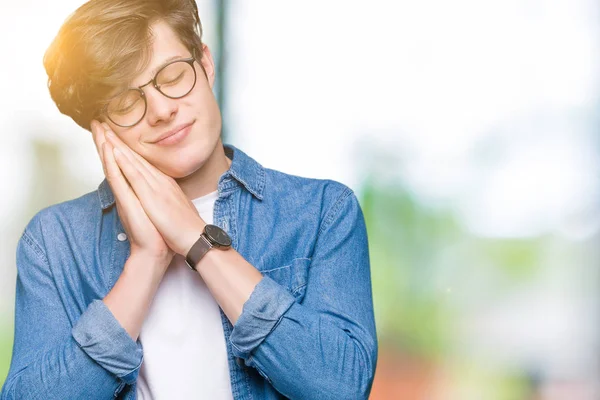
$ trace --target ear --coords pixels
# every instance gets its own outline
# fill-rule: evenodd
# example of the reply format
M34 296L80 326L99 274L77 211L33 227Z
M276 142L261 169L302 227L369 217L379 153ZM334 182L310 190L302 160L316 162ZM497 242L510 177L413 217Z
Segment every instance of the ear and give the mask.
M214 61L211 53L209 48L206 44L202 44L202 53L200 63L208 80L209 85L212 89L214 85L215 77L215 70Z

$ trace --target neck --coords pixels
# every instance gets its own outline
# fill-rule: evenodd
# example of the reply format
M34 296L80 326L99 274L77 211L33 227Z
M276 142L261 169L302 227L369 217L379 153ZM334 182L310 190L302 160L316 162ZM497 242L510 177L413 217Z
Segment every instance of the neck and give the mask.
M194 199L208 194L217 190L219 178L230 168L231 160L225 154L221 138L219 139L215 149L202 166L197 170L184 178L176 179L176 181L188 199Z

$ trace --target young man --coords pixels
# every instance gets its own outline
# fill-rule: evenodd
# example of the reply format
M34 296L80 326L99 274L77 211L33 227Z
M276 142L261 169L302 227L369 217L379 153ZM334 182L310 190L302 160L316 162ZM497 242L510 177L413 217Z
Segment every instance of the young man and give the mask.
M375 369L377 353L366 230L361 210L353 191L338 182L297 177L265 168L234 146L221 144L221 114L212 92L215 76L212 54L201 41L200 23L193 0L92 0L80 7L64 24L44 57L50 92L60 111L92 133L106 177L96 191L40 211L25 228L17 249L17 281L14 348L10 371L2 390L1 399L193 399L359 399L368 397Z

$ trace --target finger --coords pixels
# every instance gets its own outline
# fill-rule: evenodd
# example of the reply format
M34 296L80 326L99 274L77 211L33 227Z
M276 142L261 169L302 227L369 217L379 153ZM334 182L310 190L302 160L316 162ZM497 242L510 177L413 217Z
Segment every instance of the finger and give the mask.
M112 153L118 167L121 171L123 175L129 183L135 194L142 204L144 203L144 199L148 199L154 196L155 191L149 182L146 176L141 172L139 168L133 165L130 158L127 157L119 148L113 147Z
M101 161L103 172L108 181L108 174L106 166L104 161L104 155L107 150L106 149L107 146L109 146L109 143L106 142L102 143L99 153L102 161L102 163Z
M116 200L125 205L134 206L137 199L130 185L121 171L113 155L113 147L108 141L103 144L103 150L105 162L105 173L114 194Z
M107 171L107 178L113 191L118 214L122 221L129 221L129 226L140 227L148 222L148 217L142 206L140 201L122 173L114 157L112 145L108 142L103 142L103 146L104 157L106 161Z
M106 138L110 141L113 146L119 148L129 159L134 166L140 169L140 172L146 176L149 182L155 187L156 181L159 177L160 171L148 162L141 156L126 145L110 128L107 124L102 124L106 132Z
M104 164L104 159L104 155L102 149L102 144L106 141L103 130L99 122L95 120L93 120L90 125L93 138L94 142L102 164Z
M163 181L167 181L171 185L175 187L180 187L173 178L167 175L150 163L143 157L136 152L129 148L110 128L108 124L102 122L102 126L104 129L113 133L113 145L122 146L129 150L136 160L140 162L146 169L158 182Z
M106 131L106 136L107 140L111 142L112 146L120 151L122 156L144 177L149 185L153 188L158 190L160 186L157 182L157 177L145 164L140 161L141 157L137 153L132 150L117 137L111 130Z

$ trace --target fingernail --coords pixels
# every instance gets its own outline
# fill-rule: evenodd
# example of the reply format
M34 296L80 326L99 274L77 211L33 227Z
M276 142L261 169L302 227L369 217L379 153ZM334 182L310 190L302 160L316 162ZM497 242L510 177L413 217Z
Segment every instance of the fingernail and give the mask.
M106 130L105 132L107 136L112 137L110 138L115 138L115 134L111 131L110 130Z

